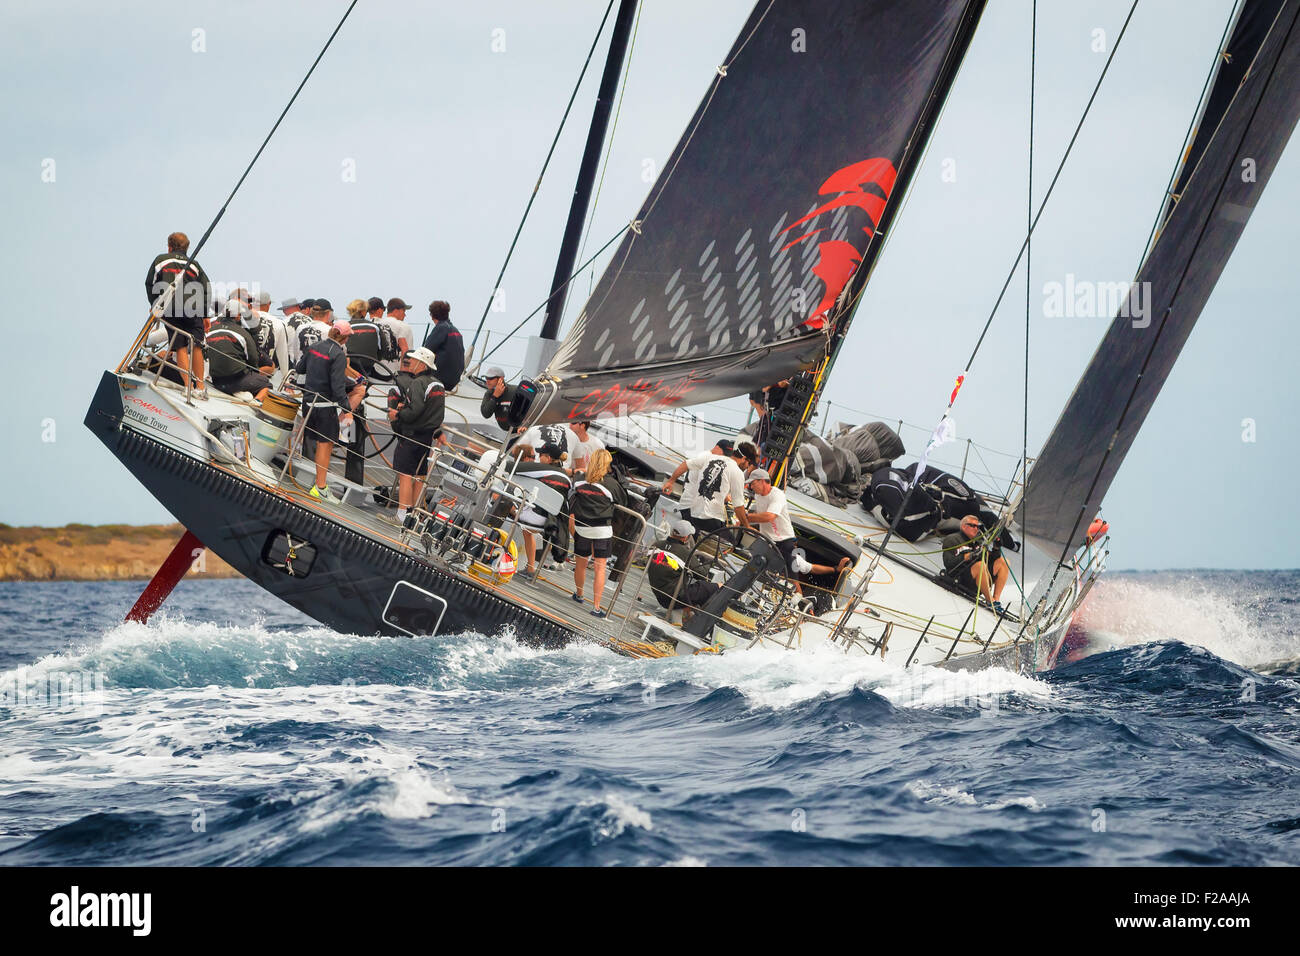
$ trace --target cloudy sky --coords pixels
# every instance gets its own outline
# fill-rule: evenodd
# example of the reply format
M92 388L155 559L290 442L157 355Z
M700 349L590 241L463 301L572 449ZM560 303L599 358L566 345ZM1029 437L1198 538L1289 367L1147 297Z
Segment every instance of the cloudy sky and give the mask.
M172 229L201 235L348 4L339 0L104 4L54 1L5 4L0 13L0 64L5 142L0 154L0 258L15 328L3 362L12 406L0 425L8 470L0 520L13 525L167 521L166 513L80 424L103 368L116 364L144 317L143 272ZM362 0L203 251L201 261L214 280L258 283L278 297L328 296L337 307L354 297L399 295L419 304L444 297L467 336L476 326L604 8L604 0L457 3ZM1300 239L1300 150L1289 149L1106 502L1116 567L1296 567L1300 522L1285 485L1299 462L1290 415L1300 337L1294 315L1300 279L1289 257ZM903 419L913 448L935 422L1023 238L1026 198L1030 3L992 0L928 154L868 291L829 393L832 420ZM1033 242L1030 454L1042 443L1106 326L1106 319L1045 316L1043 286L1064 280L1127 281L1133 274L1232 4L1223 0L1143 0ZM638 25L626 88L591 223L588 255L627 224L649 187L642 174L666 159L751 7L745 0L645 0ZM1127 11L1129 2L1040 3L1034 174L1040 198L1067 142ZM1006 472L1021 443L1025 278L1018 274L956 409L959 438L977 441L992 471ZM494 342L545 298L599 76L603 41L503 284L505 308L488 316ZM744 399L702 410L715 421L744 422ZM509 369L523 361L522 337L495 355ZM575 315L591 277L580 277L568 314Z

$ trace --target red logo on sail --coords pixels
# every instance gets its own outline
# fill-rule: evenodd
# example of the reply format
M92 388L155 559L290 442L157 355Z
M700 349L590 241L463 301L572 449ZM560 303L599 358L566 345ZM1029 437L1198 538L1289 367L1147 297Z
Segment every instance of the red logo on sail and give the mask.
M823 213L846 207L858 207L868 215L868 224L862 228L869 237L873 236L895 182L897 173L889 159L873 158L856 163L838 170L823 183L819 190L820 195L838 195L782 230L784 234ZM819 260L811 271L825 282L826 290L821 301L804 324L814 328L822 328L824 315L834 304L854 270L862 260L862 255L854 245L844 240L827 240L819 244ZM820 233L823 229L814 229L790 241L783 249L788 249ZM883 195L865 190L866 185L874 185Z

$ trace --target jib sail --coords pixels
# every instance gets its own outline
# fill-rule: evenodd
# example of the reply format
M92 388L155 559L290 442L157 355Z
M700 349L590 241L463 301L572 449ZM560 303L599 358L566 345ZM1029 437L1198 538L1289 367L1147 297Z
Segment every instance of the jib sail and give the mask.
M1148 289L1145 309L1121 308L1080 380L1032 470L1018 515L1025 533L1062 547L1081 544L1087 527L1145 419L1232 252L1300 116L1300 3L1253 0L1260 10L1273 14L1259 38L1239 42L1238 31L1260 30L1258 17L1244 9L1226 48L1252 54L1249 69L1222 78L1237 85L1216 121L1208 106L1202 132L1212 126L1211 134L1189 161L1180 195L1137 275L1138 289Z
M919 161L918 124L937 95L942 103L983 7L983 0L764 0L757 5L587 303L546 370L539 422L649 411L731 397L774 382L816 362L826 350L825 320L866 255L879 226L903 196L907 172L898 165Z

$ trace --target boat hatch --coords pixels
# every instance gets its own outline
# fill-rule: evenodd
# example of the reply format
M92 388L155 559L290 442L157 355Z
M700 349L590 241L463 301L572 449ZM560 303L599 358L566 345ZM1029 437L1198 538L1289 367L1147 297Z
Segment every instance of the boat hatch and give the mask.
M447 609L447 602L444 598L404 581L399 581L394 586L384 610L382 621L411 636L429 636L435 634Z

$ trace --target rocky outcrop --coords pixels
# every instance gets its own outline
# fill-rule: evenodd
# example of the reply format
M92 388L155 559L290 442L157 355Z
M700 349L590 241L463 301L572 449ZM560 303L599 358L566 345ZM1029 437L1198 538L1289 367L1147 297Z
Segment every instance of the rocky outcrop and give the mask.
M0 524L0 581L85 581L150 579L184 531L179 524L143 526L111 525L94 526L75 524L59 528L32 527L18 528ZM206 551L187 577L238 578L238 573L213 553Z

